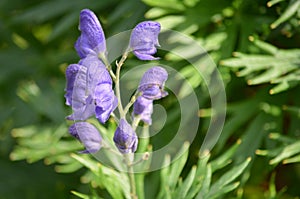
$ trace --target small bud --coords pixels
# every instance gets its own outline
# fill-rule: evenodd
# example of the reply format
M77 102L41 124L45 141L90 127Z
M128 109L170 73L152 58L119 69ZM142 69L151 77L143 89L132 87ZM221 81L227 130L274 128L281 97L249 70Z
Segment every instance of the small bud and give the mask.
M135 152L137 148L138 140L137 136L135 132L125 119L121 119L118 127L114 135L113 140L118 149L121 153L133 153Z

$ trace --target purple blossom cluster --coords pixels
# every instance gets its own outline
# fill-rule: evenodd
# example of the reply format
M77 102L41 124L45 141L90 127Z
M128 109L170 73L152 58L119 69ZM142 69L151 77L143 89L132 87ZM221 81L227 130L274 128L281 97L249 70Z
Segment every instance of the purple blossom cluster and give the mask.
M107 66L104 64L103 57L106 58L106 45L105 36L100 23L95 14L91 10L85 9L80 12L80 20L79 29L81 33L74 46L80 59L78 63L69 65L66 70L66 82L65 95L66 105L72 107L72 114L66 118L75 122L69 128L70 134L81 142L85 148L81 153L95 153L100 150L102 143L102 138L97 128L86 120L94 116L99 122L103 124L107 122L113 112L118 106L118 99L113 89L113 81ZM161 98L167 95L167 92L163 90L168 74L162 67L157 66L149 69L143 76L138 87L139 96L133 106L133 117L138 117L144 122L150 125L152 121L151 116L153 109L153 101ZM132 31L128 48L139 60L152 60L159 59L153 56L156 52L159 45L158 39L158 35L160 31L160 24L152 21L146 21L138 24ZM120 118L119 125L115 132L113 139L116 146L121 153L132 153L136 151L138 142L138 137L133 127L127 122L125 118Z

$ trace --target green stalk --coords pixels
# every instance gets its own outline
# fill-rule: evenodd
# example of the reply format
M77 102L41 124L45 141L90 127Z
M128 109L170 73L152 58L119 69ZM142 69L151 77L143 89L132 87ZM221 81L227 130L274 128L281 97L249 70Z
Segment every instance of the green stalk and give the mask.
M138 199L136 191L135 177L134 173L133 164L132 165L133 159L133 155L135 154L131 153L127 153L129 154L124 154L125 162L126 160L127 170L128 174L130 183L130 194L132 199Z

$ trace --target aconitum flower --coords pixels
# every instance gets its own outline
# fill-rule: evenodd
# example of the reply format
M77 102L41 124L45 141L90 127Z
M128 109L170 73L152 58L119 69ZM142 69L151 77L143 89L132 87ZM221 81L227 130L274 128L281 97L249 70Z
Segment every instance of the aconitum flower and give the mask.
M146 21L138 24L133 30L131 34L129 47L133 52L136 57L141 60L156 60L160 58L158 58L151 56L157 52L156 46L157 47L159 47L158 37L161 27L159 23L158 22L150 21Z
M135 132L125 119L120 119L119 125L114 135L113 140L118 149L121 153L131 153L135 152L137 148L138 140L137 136Z
M80 141L85 147L85 150L79 152L82 153L95 153L100 150L101 146L102 137L101 136L97 129L91 124L86 122L78 122L76 123L75 123L69 127L69 133L74 137Z
M100 54L105 53L106 49L105 37L100 23L97 17L91 10L87 9L83 9L80 13L80 20L79 29L81 32L81 34L75 44L75 48L80 58L84 58L88 55L91 54L97 56Z
M144 98L151 100L156 100L166 96L168 93L162 89L164 89L165 80L166 81L168 77L168 73L167 72L164 68L157 66L156 66L147 70L144 74L141 80L139 85L138 90Z
M67 119L74 120L79 120L83 121L96 114L96 116L101 123L105 123L109 117L116 107L117 102L116 98L112 89L112 80L106 68L102 62L97 57L93 56L88 56L83 59L77 64L72 64L67 68L66 75L67 80L66 93L66 105L72 104L73 114L67 117Z
M150 125L152 124L152 120L151 116L153 112L153 100L151 100L147 99L142 96L139 96L135 102L133 106L133 114L135 115L139 115L141 120Z

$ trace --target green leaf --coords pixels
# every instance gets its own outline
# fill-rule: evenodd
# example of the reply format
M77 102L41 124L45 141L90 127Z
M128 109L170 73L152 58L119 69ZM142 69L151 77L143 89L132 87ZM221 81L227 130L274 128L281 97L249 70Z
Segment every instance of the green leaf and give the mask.
M180 150L179 149L178 156L177 154L174 158L175 161L172 164L170 168L170 170L168 178L168 185L171 191L172 190L176 187L177 179L178 179L182 171L184 166L185 166L188 156L188 149L190 144L187 142L185 142Z
M283 159L283 164L298 163L300 162L300 154L293 157L289 158L288 158L284 160Z
M168 9L172 9L178 11L182 11L186 8L185 7L181 1L175 0L167 0L163 1L159 0L143 0L143 2L152 7L156 7Z
M176 192L173 194L173 198L186 199L186 196L188 192L191 187L196 176L196 171L197 167L195 166L194 165L188 175L184 181L180 186L176 188Z
M283 106L283 110L287 112L292 114L298 118L300 118L300 107L293 106L289 106L285 105Z
M297 10L298 12L300 8L300 0L291 0L289 5L279 18L274 22L271 24L271 28L273 29L277 27L282 23L286 21L291 18L294 14L296 14Z
M82 165L80 163L76 162L72 162L67 164L61 165L56 165L55 167L55 171L57 171L59 173L71 173L77 171L81 168L82 168Z
M158 195L158 198L171 198L171 193L173 193L179 177L184 167L188 157L188 153L189 143L185 142L182 147L174 158L174 161L171 166L168 166L162 169L160 173L161 173L161 187L160 191ZM165 158L163 165L169 165L171 160L169 155L168 157L168 154Z
M234 190L235 189L240 185L240 182L233 182L235 183L231 183L221 188L217 191L211 195L206 196L204 196L208 199L218 198L219 197L226 194L227 193Z
M294 143L287 146L283 148L282 152L277 156L269 162L272 165L277 164L283 160L292 156L298 153L300 153L300 141L296 141L298 142L294 142Z
M73 193L74 195L80 197L78 198L87 199L105 199L101 197L100 197L93 192L93 196L88 195L80 193L80 192L75 191L71 191L72 195Z
M252 37L249 39L257 46L263 50L271 54L271 55L252 54L234 53L235 58L231 58L227 59L221 61L220 64L231 68L241 68L243 69L237 72L237 76L246 76L248 79L248 85L255 85L265 83L281 83L276 87L275 87L269 91L272 94L278 93L284 91L293 87L299 84L300 74L299 64L300 62L300 49L294 49L284 50L278 49L269 44L262 42Z
M202 185L198 193L196 198L199 199L205 198L203 197L209 192L212 178L212 174L211 165L209 164L208 163L207 168Z
M240 140L237 141L237 142L226 151L219 156L217 158L210 162L212 170L212 172L213 172L224 167L233 161L231 159L240 145L242 141Z
M170 191L168 185L168 180L170 169L169 165L171 161L171 159L170 155L166 155L163 162L162 167L163 167L160 172L160 192L158 194L157 198L160 199L167 198L171 198L170 193Z
M238 184L237 183L229 184L234 180L238 177L238 176L242 174L242 173L246 168L250 162L251 160L251 158L249 157L242 163L234 167L227 172L223 175L214 183L212 185L209 191L205 196L204 198L211 199L209 198L214 198L218 196L219 196L219 190L222 194L225 193L226 193L232 190L238 186Z
M168 14L168 11L165 9L155 7L153 8L152 8L145 13L145 17L148 18L152 19L155 18L162 17L164 15Z
M287 0L272 0L268 2L267 5L269 7L270 7L280 2L285 1Z
M195 175L194 180L185 198L186 199L190 199L194 198L197 193L199 193L200 190L202 186L208 185L208 187L210 183L211 169L210 164L208 165L207 163L210 157L210 155L208 151L207 150L204 154L200 155L197 166L196 174Z
M249 36L249 39L252 43L253 41L253 44L262 50L272 55L276 55L277 51L278 53L278 48L270 44L260 40L257 38L253 36Z

